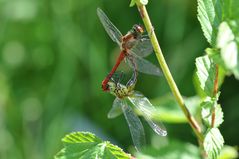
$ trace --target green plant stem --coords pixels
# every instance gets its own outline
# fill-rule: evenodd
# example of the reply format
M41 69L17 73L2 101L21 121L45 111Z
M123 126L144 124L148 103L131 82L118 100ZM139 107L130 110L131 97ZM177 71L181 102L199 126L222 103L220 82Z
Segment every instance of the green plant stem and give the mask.
M216 72L215 79L214 83L213 96L216 97L218 90L218 70L219 72L218 64L215 65L216 69ZM212 113L211 124L212 129L214 127L215 119L215 109L216 105L214 105L212 109Z
M147 12L146 7L139 2L135 2L137 6L143 21L147 31L149 34L150 39L156 55L158 61L164 74L172 92L176 99L180 107L187 118L188 121L193 130L197 137L200 142L204 141L203 140L203 137L201 131L201 129L199 125L192 115L191 115L189 111L185 105L184 101L171 74L163 55L156 36L154 30Z

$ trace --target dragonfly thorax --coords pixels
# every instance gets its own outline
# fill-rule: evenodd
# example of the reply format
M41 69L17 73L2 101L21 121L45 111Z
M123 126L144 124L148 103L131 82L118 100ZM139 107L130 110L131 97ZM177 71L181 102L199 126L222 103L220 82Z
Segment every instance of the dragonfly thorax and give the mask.
M122 37L121 48L122 49L130 49L137 44L138 41L141 37L144 31L142 27L141 26L136 24L137 25L134 25L130 31L124 36Z
M135 45L137 42L137 40L134 35L130 32L125 35L127 36L124 36L121 44L121 49L124 50L130 50L134 45L135 47Z

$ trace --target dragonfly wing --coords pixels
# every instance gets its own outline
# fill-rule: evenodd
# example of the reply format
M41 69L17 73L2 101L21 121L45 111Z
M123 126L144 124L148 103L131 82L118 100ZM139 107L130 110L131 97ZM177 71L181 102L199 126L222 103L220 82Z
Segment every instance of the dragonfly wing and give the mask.
M154 107L147 98L143 96L140 92L135 92L135 95L131 97L129 97L129 99L131 102L142 115L148 123L153 130L158 134L162 136L166 136L167 134L167 132L163 124L160 122L159 121L155 122L152 120L153 116L153 112L155 112L155 108Z
M143 37L145 38L140 39L130 51L136 54L141 57L145 57L149 55L153 52L153 48L151 42L149 38Z
M145 135L143 126L139 118L135 115L133 111L127 104L125 100L121 100L124 104L123 103L122 110L123 112L129 127L133 142L137 150L139 151L144 144L145 146Z
M122 108L121 110L122 104L122 103L120 99L119 98L115 98L115 99L112 106L111 110L108 112L107 117L111 119L116 117L122 114Z
M106 31L113 41L117 43L119 46L121 43L121 39L122 35L120 31L116 28L106 15L100 8L97 8L97 14Z
M152 121L151 119L146 116L144 117L150 126L158 135L165 136L167 135L167 132L164 126L161 122L157 122L157 123Z
M142 73L158 76L160 76L162 74L159 68L150 62L140 57L135 54L131 53L131 54L127 56L126 61L129 65L130 67L134 69L135 64L136 66L136 70L137 70ZM132 59L134 60L130 60L130 58ZM133 63L134 61L134 65Z

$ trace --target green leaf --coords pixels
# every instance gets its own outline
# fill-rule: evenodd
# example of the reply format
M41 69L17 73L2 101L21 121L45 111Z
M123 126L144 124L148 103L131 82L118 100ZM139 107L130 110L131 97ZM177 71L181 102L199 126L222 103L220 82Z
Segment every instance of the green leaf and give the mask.
M217 105L217 100L215 99L213 99L209 97L208 97L202 102L201 107L201 115L204 122L207 126L207 127L211 127L212 125L212 111L214 111L215 112L214 127L219 127L220 125L223 121L223 113L220 105L218 103Z
M235 37L230 27L227 22L222 22L219 27L219 30L217 38L217 47L221 49L222 60L223 59L225 63L225 64L228 69L233 69L237 64L237 54L238 54L237 50L237 46L235 41Z
M237 0L228 0L224 1L224 13L225 15L223 16L227 17L224 19L238 19L239 15L239 10L238 5L239 7L239 1Z
M220 55L220 49L216 48L206 48L205 52L206 52L210 59L211 57L213 59L215 63L220 64L221 64L222 61L219 60L221 60Z
M62 142L66 144L71 143L69 144L74 143L94 143L92 142L98 143L102 142L102 140L94 135L94 134L87 132L73 132L73 133L66 135L62 140Z
M139 3L143 5L147 5L148 1L149 0L131 0L130 5L131 8L133 6L137 3Z
M217 159L217 158L219 155L224 143L224 140L218 128L211 128L213 129L209 129L206 134L204 140L203 144L205 151L207 154L209 159Z
M136 4L136 0L131 0L130 5L130 7L132 7Z
M229 146L225 145L222 149L219 157L217 158L222 159L235 159L239 157L237 151L236 147Z
M217 38L217 47L220 48L221 52L221 57L227 70L228 70L233 73L238 80L239 78L239 62L238 51L239 41L238 43L239 37L235 37L237 36L233 33L234 28L238 28L238 26L236 22L234 21L230 21L230 23L224 22L221 23L219 27L219 30ZM232 25L229 25L230 24Z
M162 97L151 100L152 104L156 107L155 112L152 112L154 117L154 120L158 120L170 123L186 123L187 121L187 120L185 116L180 108L173 95L169 94L171 95L166 95ZM184 97L185 103L191 114L196 115L199 109L200 102L200 98L198 96L194 96L192 97Z
M124 152L118 147L106 141L102 141L101 139L97 137L93 134L88 132L75 132L65 136L62 140L64 144L64 148L54 157L57 159L77 159L81 158L82 159L96 159L94 158L101 159L129 159L130 155Z
M204 35L209 43L213 46L215 46L217 31L217 29L222 20L222 8L223 0L198 0L198 19L201 25Z
M218 66L224 69L222 70L225 77L225 72L226 72L225 70L226 68L220 54L220 49L216 48L206 48L205 52L206 52L209 58L212 59L212 60L214 63L220 65ZM219 70L219 74L221 73Z
M172 140L170 141L169 141L168 145L164 146L165 147L160 147L160 149L152 148L154 147L146 147L142 152L138 152L136 155L137 159L177 159L192 159L190 158L196 159L200 159L200 155L198 147L192 144L178 141Z
M199 97L203 99L206 95L205 94L203 90L201 88L199 80L196 73L196 71L195 69L193 76L193 82L196 93Z
M140 0L140 3L143 5L147 5L148 1L149 0Z
M220 88L220 87L224 81L226 74L226 70L225 70L226 68L220 54L220 50L218 49L207 48L206 51L206 52L208 55L210 59L212 59L215 64L218 64L218 88Z
M210 59L207 54L206 56L196 58L196 67L197 71L196 72L200 85L201 88L207 96L213 97L214 81L215 81L216 73L216 69L215 65L211 59Z

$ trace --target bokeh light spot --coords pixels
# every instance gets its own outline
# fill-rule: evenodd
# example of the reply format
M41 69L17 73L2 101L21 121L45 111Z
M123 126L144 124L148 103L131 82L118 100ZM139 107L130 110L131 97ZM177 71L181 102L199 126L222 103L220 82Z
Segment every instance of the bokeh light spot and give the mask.
M4 8L3 8L5 16L10 19L15 20L29 20L33 19L36 15L37 11L37 1L27 0L12 0L10 1L6 1Z
M25 50L24 46L20 43L16 41L11 41L13 42L8 42L3 48L3 55L2 53L3 59L7 65L14 67L17 67L23 63L25 56Z
M30 98L27 98L23 101L22 106L23 116L25 120L25 121L32 122L33 122L39 119L42 113L42 105L38 98L32 97L28 97Z

